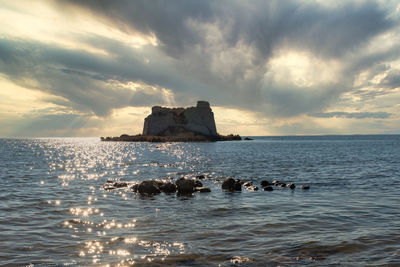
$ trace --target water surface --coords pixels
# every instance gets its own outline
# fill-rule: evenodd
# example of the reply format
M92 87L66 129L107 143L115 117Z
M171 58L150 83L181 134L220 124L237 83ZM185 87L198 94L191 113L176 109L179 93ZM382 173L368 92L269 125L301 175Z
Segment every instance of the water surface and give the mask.
M0 266L98 266L161 265L188 266L276 266L317 266L333 264L352 266L368 265L377 266L400 265L400 135L379 135L375 136L264 137L256 137L254 141L203 143L143 143L101 142L95 138L0 139ZM126 189L106 191L102 187L108 179L132 181L201 174L207 177L203 184L211 188L212 192L183 197L162 194L151 197L142 197ZM258 186L261 180L278 180L309 185L311 190L276 189L272 192L259 191L223 192L220 180L228 176L251 180Z

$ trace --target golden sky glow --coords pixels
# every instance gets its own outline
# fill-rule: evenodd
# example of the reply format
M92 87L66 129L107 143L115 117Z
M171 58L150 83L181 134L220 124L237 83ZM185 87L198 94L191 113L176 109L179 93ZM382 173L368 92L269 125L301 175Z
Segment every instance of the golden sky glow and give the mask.
M335 4L331 1L283 1L276 4L255 1L241 2L187 1L180 5L170 0L156 7L151 1L141 6L136 2L127 3L116 1L10 1L0 2L0 136L115 136L123 133L134 134L141 132L144 118L149 114L153 105L176 106L194 106L197 100L209 100L214 112L218 131L222 134L237 133L244 135L370 134L375 133L400 133L400 5L395 1L343 1Z

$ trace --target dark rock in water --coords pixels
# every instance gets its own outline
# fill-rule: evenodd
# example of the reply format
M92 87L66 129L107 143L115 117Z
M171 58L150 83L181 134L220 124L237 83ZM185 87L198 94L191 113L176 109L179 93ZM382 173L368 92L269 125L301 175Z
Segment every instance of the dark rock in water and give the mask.
M262 188L264 189L262 190L267 191L273 191L273 187L271 186L267 186Z
M196 179L201 179L199 180L205 179L205 176L203 175L200 175L196 176Z
M138 190L139 184L134 184L131 188L132 191L136 193L138 193Z
M253 182L251 181L241 181L241 182L244 187L249 187L253 185Z
M259 188L256 186L252 185L245 188L248 190L253 191L258 191Z
M177 188L178 194L192 194L194 191L195 185L195 181L191 179L187 179L181 178L175 182Z
M104 190L113 190L118 188L115 187L111 185L113 184L105 184L103 187Z
M235 180L234 189L236 191L241 191L242 190L241 185L242 187L240 180L238 179Z
M153 180L147 180L142 182L141 182L132 186L131 185L131 190L134 192L146 195L151 195L158 194L162 192L167 193L172 193L176 192L176 185L172 183L167 181Z
M127 187L128 185L128 183L124 182L115 182L113 185L114 187L119 188Z
M301 185L300 187L300 189L305 190L311 189L310 188L310 186L305 185Z
M130 135L124 134L118 137L101 137L101 141L114 141L137 142L206 142L242 140L241 136L232 134L225 136L219 135L217 132L213 113L209 103L205 101L198 101L196 107L180 108L170 108L158 106L152 107L152 113L145 118L142 134L134 135Z
M203 185L200 181L196 180L195 181L195 187L203 187Z
M264 187L272 185L271 184L269 181L263 180L260 182L261 187Z
M142 181L142 182L138 184L137 191L137 192L141 194L148 195L160 194L161 192L157 185L157 182L150 180L145 180L147 181Z
M205 101L198 101L196 107L182 108L169 108L158 106L152 107L152 113L147 117L145 119L143 131L143 135L148 136L178 136L187 133L199 134L203 136L211 136L217 137L218 135L212 110L209 103Z
M221 188L222 186L222 189L227 190L231 190L233 187L235 183L235 180L233 178L229 177L227 178L223 181Z
M202 192L211 192L210 188L206 187L195 187L195 191Z
M164 184L166 182L159 180L152 180L155 186L160 189Z
M240 265L244 264L245 266L249 266L246 263L254 262L254 259L245 257L243 257L236 256L231 259L230 260L231 264L237 266L235 265Z
M230 191L241 191L241 184L239 179L236 180L230 177L229 177L225 179L222 184L222 189Z
M258 189L258 187L253 185L253 182L251 181L241 181L241 184L248 190L253 191L257 191Z
M161 191L168 194L168 193L172 193L176 192L177 188L176 190L176 185L170 182L165 182L167 183L163 183L159 188Z
M280 181L277 180L274 180L272 181L272 185L278 186L276 185L280 184Z
M106 190L111 190L121 188L127 187L128 185L128 183L124 182L117 181L107 180L106 184L102 187Z
M291 189L295 189L295 187L296 187L294 183L290 183L285 186L288 187Z
M244 140L254 140L252 138L246 137L245 136Z

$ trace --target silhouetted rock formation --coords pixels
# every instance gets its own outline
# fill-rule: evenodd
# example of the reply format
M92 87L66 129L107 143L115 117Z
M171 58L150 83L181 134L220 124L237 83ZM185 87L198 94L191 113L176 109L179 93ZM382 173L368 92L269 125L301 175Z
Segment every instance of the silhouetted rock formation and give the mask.
M149 116L145 118L143 130L143 134L131 136L131 135L124 134L119 137L101 137L101 141L107 141L160 142L200 142L225 141L242 140L240 136L231 134L226 136L219 135L217 132L213 113L208 102L204 101L198 101L196 107L180 108L170 108L155 106L152 108L152 112Z
M177 136L190 134L208 136L218 136L213 113L208 102L204 101L198 101L196 107L182 108L167 108L158 106L152 107L152 114L145 118L143 133L146 136Z

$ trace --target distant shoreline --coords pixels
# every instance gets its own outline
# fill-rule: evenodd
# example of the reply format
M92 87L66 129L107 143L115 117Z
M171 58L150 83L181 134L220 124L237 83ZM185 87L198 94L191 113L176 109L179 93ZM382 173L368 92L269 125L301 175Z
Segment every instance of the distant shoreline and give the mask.
M124 134L118 137L100 137L100 141L111 141L134 142L205 142L228 141L239 141L243 139L238 135L234 135L232 134L224 136L222 135L213 136L195 135L190 135L168 136L162 136L134 135L130 135Z
M365 136L363 137L370 136L400 136L400 133L392 133L388 134L384 133L386 134L322 134L294 135L244 135L244 136L252 138L291 138L312 137L350 137ZM4 136L0 137L0 139L35 139L56 138L99 138L98 135L96 136Z

